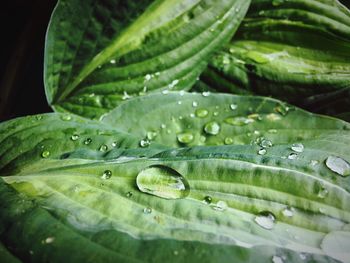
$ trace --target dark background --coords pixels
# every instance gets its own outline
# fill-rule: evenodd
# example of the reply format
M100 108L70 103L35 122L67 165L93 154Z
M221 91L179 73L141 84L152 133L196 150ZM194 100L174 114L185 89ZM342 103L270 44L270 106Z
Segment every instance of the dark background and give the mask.
M2 1L0 11L0 31L2 35L1 40L2 45L0 53L0 121L10 119L15 117L52 111L47 104L44 90L43 79L43 68L45 35L48 23L57 0L10 0L12 1ZM341 0L345 5L350 6L350 0Z
M0 121L10 119L19 116L52 111L47 104L43 84L43 65L45 36L48 22L57 0L12 0L10 1L3 1L0 8L1 42L0 57L1 61L0 66Z

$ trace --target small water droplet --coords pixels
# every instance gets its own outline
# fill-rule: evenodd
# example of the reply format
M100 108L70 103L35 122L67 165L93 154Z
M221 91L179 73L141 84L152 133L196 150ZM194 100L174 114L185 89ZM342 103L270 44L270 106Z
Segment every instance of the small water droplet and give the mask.
M292 144L291 149L296 152L298 153L302 153L304 150L304 145L300 143L294 143L296 144Z
M272 212L266 211L262 211L264 212L261 212L256 216L254 220L257 224L263 228L270 230L274 227L276 219Z
M268 133L275 134L277 133L277 130L275 129L270 129L269 128Z
M190 190L189 185L185 178L179 173L173 169L165 166L158 165L156 166L151 166L139 172L137 176L136 181L137 186L140 191L146 193L167 199L175 199L184 198L188 195Z
M150 145L150 141L147 139L141 139L139 143L140 147L144 148L149 146Z
M271 113L266 116L267 120L272 121L277 121L281 120L281 116L274 113Z
M265 148L269 148L273 146L272 142L270 140L266 139L262 139L261 143L260 144L261 147Z
M129 191L129 192L126 193L126 197L129 198L131 198L133 194L133 193Z
M70 121L72 119L71 115L62 115L61 118L61 120L66 121Z
M230 109L232 110L236 110L238 107L238 105L236 104L230 104Z
M146 74L144 78L145 81L150 81L152 78L151 74Z
M74 141L75 141L79 139L79 135L78 134L74 134L71 136L71 140Z
M234 143L234 140L230 137L226 137L224 141L224 144L229 145L230 145Z
M106 152L108 150L108 146L104 144L100 146L99 151L104 152Z
M186 133L181 133L177 135L177 138L178 142L186 144L188 144L192 142L193 142L194 138L193 134L188 132L184 132Z
M206 97L210 96L210 92L208 91L204 91L206 92L202 92L202 96Z
M50 152L46 150L47 151L43 151L41 154L42 158L48 158L50 156Z
M219 134L220 130L220 125L216 122L212 121L214 122L210 122L205 125L204 128L205 133L212 135L216 135Z
M261 155L266 155L267 151L265 148L262 148L258 150L258 154Z
M111 178L112 174L111 170L105 170L102 175L101 178L102 179L106 180Z
M249 118L243 117L230 117L225 119L225 123L235 126L243 126L254 122L254 120Z
M45 243L48 244L53 243L55 239L54 237L48 237L45 239Z
M212 200L212 197L210 196L205 196L203 200L204 203L207 204L211 204Z
M294 209L291 207L285 207L287 208L283 209L282 214L286 217L293 217L294 213Z
M111 64L115 64L117 62L115 61L117 60L114 59L110 60L110 62Z
M298 154L294 153L291 153L288 155L288 159L291 160L296 160L298 158Z
M154 140L157 136L158 135L156 131L148 131L146 136L148 140Z
M146 214L151 214L152 212L152 208L148 207L147 207L143 209L143 213Z
M317 186L317 190L318 188L317 194L318 198L324 199L328 194L329 193L328 190L323 183L318 183Z
M283 104L279 105L275 107L275 111L283 116L286 116L288 113L290 109L287 105Z
M304 253L300 253L299 255L300 259L305 260L307 259L307 255Z
M198 106L198 102L194 101L193 100L192 105L193 107L197 107Z
M113 149L114 147L118 147L116 146L118 145L116 141L115 140L112 144Z
M177 104L180 105L182 104L182 101L178 101Z
M276 255L272 257L272 262L275 263L283 263L284 262L282 258L278 256L276 256Z
M92 139L90 138L86 138L88 139L85 139L84 143L85 145L89 145L92 141Z
M226 202L224 201L219 201L214 205L213 204L212 208L217 211L222 211L226 210L228 206Z
M195 112L196 116L200 118L204 118L208 116L209 112L208 110L204 109L197 109Z
M165 129L166 127L166 125L165 124L161 124L160 128L161 126L161 129Z
M344 177L349 176L350 174L350 165L347 161L340 157L333 156L329 156L326 160L325 163L328 168L332 171Z

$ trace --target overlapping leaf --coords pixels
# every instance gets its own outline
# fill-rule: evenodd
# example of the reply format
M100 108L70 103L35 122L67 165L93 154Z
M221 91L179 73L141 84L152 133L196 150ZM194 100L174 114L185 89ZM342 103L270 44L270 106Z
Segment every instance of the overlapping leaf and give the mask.
M346 165L349 160L349 123L331 118L314 115L272 99L229 95L193 94L179 92L146 96L128 101L104 118L104 124L67 115L51 114L18 119L1 125L0 145L2 150L0 191L2 202L0 211L1 229L1 241L7 250L20 260L42 262L49 259L53 262L69 261L104 262L126 261L131 262L163 262L170 258L172 262L232 262L269 262L276 260L299 262L309 261L326 262L346 261L348 248L350 212L350 185L346 170L336 162ZM174 171L185 180L188 193L185 198L168 200L142 192L137 184L137 175L150 167ZM178 135L185 132L193 134L193 141L186 143L178 141ZM149 147L140 147L140 140L150 140ZM199 146L183 148L168 148L189 145L218 145L222 146ZM342 246L334 246L334 240L342 241ZM120 113L129 111L129 119ZM155 108L154 101L163 102ZM213 123L218 123L219 132ZM207 130L210 122L212 130ZM85 144L89 137L92 141Z
M235 93L252 93L271 96L296 104L317 112L322 112L334 115L348 113L349 95L344 90L350 88L350 11L336 0L322 1L317 0L305 1L277 1L253 0L248 13L237 34L229 44L213 58L208 69L201 79L211 86L220 90L229 90ZM327 108L310 102L314 96L321 96L326 99ZM341 93L345 96L339 96L336 105L331 105L335 94Z
M48 30L45 57L45 80L46 92L49 103L55 110L72 112L90 118L98 118L115 107L124 99L156 90L169 89L189 89L206 66L211 54L231 38L242 20L251 1L235 0L223 0L218 5L216 1L208 0L184 1L173 0L141 1L112 1L90 0L86 1L68 0L60 0L56 8Z

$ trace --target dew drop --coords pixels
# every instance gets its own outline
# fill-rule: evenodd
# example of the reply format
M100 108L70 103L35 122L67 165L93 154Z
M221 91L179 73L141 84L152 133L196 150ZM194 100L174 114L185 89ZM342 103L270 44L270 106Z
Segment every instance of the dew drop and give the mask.
M290 153L288 157L289 160L294 160L298 158L298 154L294 153Z
M307 259L307 255L304 253L300 253L299 256L301 260L306 260Z
M148 140L154 140L157 136L158 135L157 132L153 131L148 131L146 136Z
M188 195L190 190L189 185L185 178L179 173L173 169L165 166L158 165L156 166L151 166L139 172L137 176L136 181L137 186L140 191L146 193L167 199L177 199L184 198Z
M211 204L212 200L212 197L210 196L205 196L203 200L204 203L207 204Z
M79 139L79 135L78 134L74 134L71 136L71 140L74 141L75 141Z
M115 64L117 62L115 61L117 60L114 59L110 60L110 62L111 64Z
M148 207L147 207L143 209L143 213L146 214L151 214L152 212L152 208Z
M208 116L209 112L208 110L204 109L198 109L195 111L195 115L200 118L204 118Z
M220 130L220 125L216 122L212 121L214 122L210 122L205 125L204 128L205 133L209 134L210 135L215 135L219 134Z
M268 148L273 146L272 142L270 140L266 139L262 139L260 143L260 146L264 148Z
M267 151L265 148L262 148L258 150L258 154L261 155L266 155Z
M115 140L112 144L113 149L114 147L118 147L116 146L118 145L116 141Z
M145 81L150 81L152 77L151 74L146 74L144 78Z
M283 216L288 217L293 217L294 213L294 209L290 207L286 207L282 212Z
M99 151L104 152L106 152L108 150L108 146L104 144L100 146Z
M61 118L61 120L66 121L70 121L72 119L71 115L62 115Z
M50 152L48 151L43 151L41 154L42 158L48 158L50 156Z
M326 159L325 163L328 168L332 171L343 177L349 176L350 174L350 163L345 160L339 157L334 156L330 156Z
M255 218L254 221L260 226L265 229L271 230L274 227L276 219L274 215L271 212L267 211L262 211L264 212L260 212Z
M90 138L86 138L88 139L85 139L84 143L85 145L89 145L92 141L92 139Z
M230 145L234 143L234 140L230 137L226 137L224 141L224 144L229 145Z
M131 198L133 194L133 193L129 191L129 192L126 193L126 197L129 198Z
M225 123L235 126L243 126L254 122L254 120L249 118L243 117L230 117L225 119Z
M282 115L282 116L286 116L288 113L290 109L287 105L282 104L277 106L276 106L274 110L278 113Z
M298 153L302 153L304 150L304 145L300 143L294 143L296 144L292 144L291 149L296 152Z
M238 107L238 105L236 104L230 104L230 109L232 110L236 110Z
M194 101L193 100L192 105L193 107L197 107L198 106L198 102Z
M224 201L219 201L213 206L212 207L213 209L217 211L222 211L226 210L228 206L226 202Z
M324 199L328 194L329 193L328 190L323 184L319 184L318 186L318 190L317 194L318 198Z
M53 243L55 239L54 237L48 237L45 239L45 243L48 244Z
M112 174L113 173L109 170L105 170L102 175L101 178L102 179L106 180L111 178Z
M147 139L141 139L139 143L140 147L145 148L149 146L150 145L150 141Z
M202 92L202 96L206 97L210 96L210 92L208 91L204 91L206 92Z
M192 142L193 142L194 138L193 134L188 132L184 133L181 133L177 135L177 138L178 142L186 144L188 144Z
M312 166L317 166L315 165L319 164L319 161L315 160L311 160L310 163Z

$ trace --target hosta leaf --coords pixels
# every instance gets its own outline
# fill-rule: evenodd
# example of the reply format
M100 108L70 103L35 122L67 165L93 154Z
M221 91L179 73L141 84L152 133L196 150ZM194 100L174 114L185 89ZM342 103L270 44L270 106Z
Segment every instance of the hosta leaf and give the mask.
M271 96L285 100L313 111L337 115L348 112L349 95L341 96L337 103L328 107L326 111L308 102L314 96L321 96L329 98L325 104L332 103L332 97L350 87L350 11L336 0L322 1L317 0L303 1L294 0L288 1L254 0L245 19L237 33L230 43L211 60L209 68L202 76L202 80L212 87L221 90L229 90L234 93L241 93L245 92Z
M2 202L0 212L0 240L8 257L12 255L22 261L49 262L114 262L118 261L137 262L230 262L266 262L277 261L300 262L308 261L325 262L347 261L349 239L350 203L349 124L340 120L315 115L268 98L214 94L165 93L136 98L124 103L105 117L102 123L64 114L47 114L21 118L0 124L0 145L1 152L0 171L0 194ZM168 148L186 145L178 142L178 130L183 134L182 127L193 134L194 139L188 145L202 144L209 145L224 144L230 135L232 145ZM152 142L141 148L141 140Z
M318 138L330 134L343 134L343 130L350 130L350 124L330 117L319 116L294 107L277 100L262 97L229 95L206 92L199 94L194 94L182 92L173 93L157 94L136 98L118 107L104 118L104 122L116 127L126 133L130 133L139 138L147 138L151 141L173 147L179 147L199 145L248 144L255 144L260 145L264 140L269 141L273 144L286 143L295 143L305 140ZM160 102L158 107L153 106Z
M45 56L45 80L46 92L49 103L55 110L72 112L90 118L98 118L118 105L123 99L144 94L149 91L168 89L189 89L206 66L212 52L220 47L232 37L248 8L250 1L242 0L226 0L222 1L202 0L191 1L183 0L169 0L143 1L93 0L82 1L74 0L60 0L54 12L48 29Z

